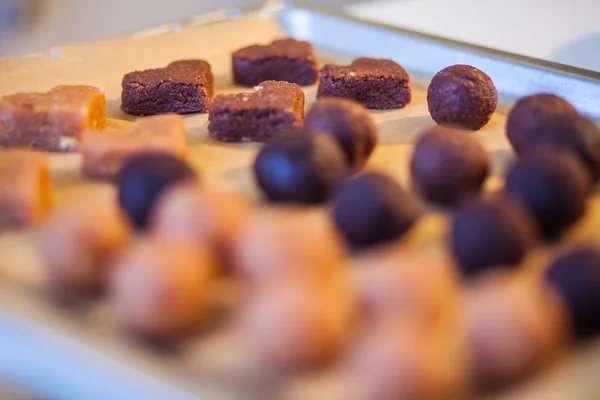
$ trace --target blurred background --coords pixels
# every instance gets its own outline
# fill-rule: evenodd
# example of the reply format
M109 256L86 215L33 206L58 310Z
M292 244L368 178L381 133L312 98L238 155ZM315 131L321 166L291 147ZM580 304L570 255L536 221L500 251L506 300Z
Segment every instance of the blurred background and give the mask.
M593 70L600 72L600 25L597 20L600 13L600 0L514 0L492 1L470 0L380 0L376 1L352 0L309 0L298 2L304 4L315 4L321 7L340 6L354 16L510 52ZM0 27L11 23L19 29L2 32L3 43L2 56L13 56L48 51L49 46L78 41L84 41L117 36L162 24L177 21L214 10L252 3L259 4L260 0L129 0L0 0Z

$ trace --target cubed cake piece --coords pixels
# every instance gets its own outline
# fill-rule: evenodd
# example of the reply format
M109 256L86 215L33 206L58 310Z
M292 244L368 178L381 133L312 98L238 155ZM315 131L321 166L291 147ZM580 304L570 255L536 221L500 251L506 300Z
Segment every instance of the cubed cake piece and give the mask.
M137 121L132 127L130 131L110 131L100 132L94 131L86 133L83 138L81 146L83 157L83 163L82 172L84 176L95 179L110 180L115 179L121 168L128 159L137 154L149 152L156 152L169 153L181 158L185 158L186 150L186 142L184 122L179 115L170 114L144 118Z
M322 68L320 74L320 80L317 97L326 97L324 96L347 98L357 101L367 108L372 109L389 109L402 108L411 102L411 96L410 79L408 73L398 64L391 60L382 59L360 58L348 66L327 65Z
M213 78L210 65L206 62L201 60L182 60L171 63L167 67L142 71L136 71L125 75L122 82L122 110L127 114L143 116L170 113L182 114L199 113L207 113L213 93Z
M19 93L3 96L0 100L0 145L7 147L18 147L35 148L59 152L76 150L82 133L88 130L100 130L106 128L106 114L105 95L103 90L91 86L63 85L52 88L48 93Z
M296 84L277 81L266 81L255 87L254 93L242 93L216 96L210 108L208 129L212 138L220 141L229 142L254 141L262 142L266 141L272 137L302 125L305 99L302 89Z
M275 40L270 46L255 45L238 50L232 56L232 60L234 79L237 84L249 86L254 86L266 80L286 81L303 86L314 84L318 79L318 69L312 45L307 42L290 39Z
M47 158L43 153L31 150L11 149L0 151L0 228L23 228L37 225L45 219L51 203L51 194L49 164Z

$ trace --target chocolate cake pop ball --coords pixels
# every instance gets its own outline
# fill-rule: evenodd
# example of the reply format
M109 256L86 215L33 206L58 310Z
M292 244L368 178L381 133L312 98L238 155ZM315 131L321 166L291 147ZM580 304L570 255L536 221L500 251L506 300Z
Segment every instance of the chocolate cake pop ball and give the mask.
M252 207L248 199L238 194L222 190L203 188L195 182L179 184L167 192L160 200L152 217L152 229L155 234L175 240L183 240L201 244L208 244L217 252L223 262L225 267L229 267L237 238L239 234L252 212Z
M170 154L162 153L147 153L132 157L125 164L118 177L118 200L121 207L128 216L134 226L140 229L145 229L148 225L150 216L160 196L175 184L183 181L195 179L196 175L190 166L182 160Z
M542 234L545 238L552 239L558 237L584 214L586 207L586 200L590 185L589 176L584 166L572 154L553 151L544 151L530 154L522 158L513 165L507 173L504 191L521 201L535 218Z
M364 249L389 242L399 238L413 225L420 215L421 210L416 201L391 177L375 172L368 172L347 180L342 183L333 198L332 217L336 226L351 247L357 249Z
M518 155L527 149L528 137L531 131L536 129L539 125L544 123L547 118L576 116L579 114L572 104L558 96L551 94L537 94L524 97L518 100L510 112L508 116L506 129L508 138L513 148Z
M478 199L467 204L454 215L450 230L450 247L464 275L469 276L492 267L509 267L519 263L524 256L535 244L538 238L537 227L533 218L519 201L507 196L497 196L492 198Z
M468 65L455 65L446 68L436 74L433 78L428 89L427 96L428 108L431 116L439 125L472 130L479 130L490 121L498 105L498 94L495 86L490 77L478 69Z
M210 286L215 269L215 264L212 254L198 244L178 241L171 241L160 238L151 238L145 240L130 250L116 265L110 283L110 293L117 319L123 328L144 338L160 342L169 341L190 333L197 328L210 309Z
M467 298L466 308L467 312L467 336L471 350L473 369L477 383L484 387L496 387L514 382L526 378L554 359L564 347L569 337L566 311L559 297L538 282L515 283L510 280L499 279L487 281L471 290Z
M275 138L266 145L259 153L254 164L254 170L256 181L266 198L272 202L281 202L307 204L317 204L326 201L335 187L348 173L348 167L341 149L331 137L323 134L314 134L307 132L295 132Z
M600 334L600 315L597 310L600 303L600 250L590 245L581 245L570 250L553 261L546 272L546 282L560 295L567 307L573 332L579 339L587 339Z
M438 332L425 334L421 331L413 329L410 325L388 323L390 324L378 324L357 341L351 349L344 366L355 392L356 399L365 400L394 400L398 399L415 400L467 399L468 381L467 355L464 348L449 338L455 334L451 331L444 332L445 338L441 338Z
M345 263L345 252L341 241L326 214L316 211L285 207L259 212L250 219L239 235L235 252L235 270L253 286L258 287L292 281L304 281L313 282L317 287L339 273Z
M477 195L490 170L490 164L488 156L483 147L465 131L440 127L436 127L425 132L418 140L412 156L410 167L413 184L419 193L427 200L433 203L448 207L456 206Z
M95 193L84 197L67 201L54 213L48 222L40 231L39 240L40 256L45 269L47 280L54 293L65 298L76 296L93 294L105 287L112 262L123 252L130 241L130 229L124 217L114 202L102 196L95 197Z
M249 298L242 308L240 318L240 328L247 346L256 358L260 366L277 371L298 368L321 363L330 359L338 353L345 341L349 332L352 313L351 304L347 297L336 291L331 292L308 290L303 284L292 284L268 286L255 296Z
M527 134L520 138L521 142L520 146L517 150L520 157L531 152L537 151L541 148L548 148L571 152L579 158L589 171L590 175L595 183L600 177L600 131L593 121L577 115L557 115L553 116L549 116L530 129Z
M305 117L304 124L305 129L326 133L332 136L340 145L351 168L356 171L362 169L373 152L378 141L377 128L373 120L369 114L361 105L350 100L339 98L320 98Z

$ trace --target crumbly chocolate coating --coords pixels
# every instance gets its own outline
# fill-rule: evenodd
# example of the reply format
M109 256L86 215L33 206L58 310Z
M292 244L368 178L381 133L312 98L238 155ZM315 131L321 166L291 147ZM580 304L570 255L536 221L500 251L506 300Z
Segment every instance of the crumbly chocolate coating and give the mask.
M360 58L348 66L325 65L320 72L320 80L317 97L340 97L355 100L368 109L389 109L402 108L411 102L410 77L406 71L398 64L391 60L382 59Z
M479 130L490 121L498 105L498 94L495 86L490 77L480 70L468 65L455 65L446 68L436 74L433 78L427 92L427 99L429 111L434 121L443 126L473 130Z
M579 158L587 168L594 182L600 178L600 131L593 121L578 115L556 115L549 116L528 131L527 135L521 138L521 144L519 156L536 151L540 148L552 148L571 152Z
M235 83L247 86L255 86L266 80L285 81L303 86L314 84L318 79L318 68L312 45L310 43L289 38L275 41L267 46L255 45L238 50L232 56L233 73Z
M359 250L386 243L399 238L413 225L420 215L421 211L419 206L411 196L392 178L376 172L368 172L347 180L341 184L333 198L332 215L335 224L349 245L353 248Z
M586 200L590 187L590 178L585 168L576 157L568 153L553 151L538 151L522 158L513 165L507 173L505 185L505 192L517 198L526 206L536 219L543 236L548 239L552 239L560 237L566 229L579 219L584 214L586 207Z
M343 150L349 165L356 171L362 169L373 152L378 141L377 128L373 120L366 110L357 103L346 99L338 98L322 98L317 101L305 118L304 125L306 129L323 132L328 134L335 138Z
M519 263L528 250L534 246L538 237L537 228L533 218L521 203L517 200L507 196L496 196L491 198L483 198L475 200L467 204L454 215L450 231L450 247L464 275L470 276L492 267L499 267L510 268Z
M447 207L451 207L459 205L479 194L482 185L489 173L490 165L488 155L478 141L471 137L467 131L447 128L437 126L427 131L419 138L413 152L410 167L413 185L423 198L430 202Z
M573 332L578 339L588 339L600 334L600 314L597 309L600 302L600 249L590 245L581 245L578 247L571 249L554 260L546 271L546 282L559 293L567 307L571 322Z
M189 165L180 159L168 153L146 153L134 156L125 163L118 178L118 200L122 209L128 216L133 225L138 229L144 229L148 226L151 215L162 193L175 184L187 180L195 179L196 175Z
M531 131L539 125L544 123L547 118L560 117L566 117L578 115L577 111L572 104L560 97L552 94L537 94L524 97L518 100L508 115L506 130L508 138L513 148L517 154L521 154L527 150L528 137Z
M208 131L213 139L225 142L255 141L264 142L275 136L301 126L304 115L304 105L305 99L303 90L297 84L275 81L265 81L255 88L254 93L245 93L222 95L216 96L210 107Z
M167 67L142 71L136 71L125 75L122 82L122 109L125 113L139 116L172 113L180 114L201 113L207 113L213 93L213 78L210 65L206 62L201 60L182 60L171 63Z
M259 152L254 164L254 171L257 184L269 201L308 204L317 204L326 201L335 187L348 173L348 168L343 155L338 145L328 135L305 132L296 132L273 139Z

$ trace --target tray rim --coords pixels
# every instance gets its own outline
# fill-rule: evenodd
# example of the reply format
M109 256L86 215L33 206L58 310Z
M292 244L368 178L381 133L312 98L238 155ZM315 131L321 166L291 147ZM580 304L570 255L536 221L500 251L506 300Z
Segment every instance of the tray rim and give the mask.
M282 9L286 11L292 11L305 10L348 21L367 25L375 28L384 29L391 32L438 44L445 47L451 47L474 53L481 54L490 57L502 60L548 70L553 72L582 78L600 83L600 72L556 62L514 53L443 37L374 21L357 17L342 8L334 8L321 5L318 6L302 0L284 0Z
M505 51L422 32L358 17L347 11L342 7L335 7L320 5L304 0L264 0L258 4L242 5L226 8L221 8L192 17L132 32L119 37L137 37L147 32L151 35L154 31L158 34L168 31L172 32L194 26L200 26L257 15L266 14L275 17L282 12L305 10L327 16L386 30L395 33L436 44L445 47L450 47L502 60L542 69L561 74L568 75L596 82L600 85L600 72L556 62Z

